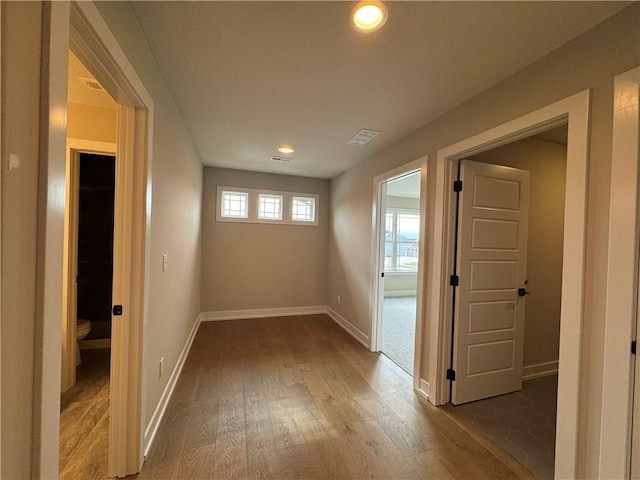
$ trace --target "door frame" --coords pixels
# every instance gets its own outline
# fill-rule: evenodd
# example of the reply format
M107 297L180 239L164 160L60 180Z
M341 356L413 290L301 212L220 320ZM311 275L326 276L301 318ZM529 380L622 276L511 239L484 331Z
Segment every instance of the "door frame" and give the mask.
M605 324L603 386L599 463L599 478L629 478L632 458L631 451L632 440L640 441L639 427L640 417L633 423L634 393L634 360L630 350L631 341L636 338L638 326L638 302L640 297L638 274L640 242L639 238L640 222L640 187L638 183L640 143L640 66L614 77L614 98L608 257ZM640 382L636 373L636 415L638 410ZM640 458L634 460L640 463Z
M2 319L2 287L1 283L2 273L2 223L0 220L0 339L2 335L1 331ZM2 105L2 47L2 8L0 4L0 105ZM2 212L2 172L3 168L0 168L0 212ZM2 144L1 134L0 136L0 160L4 158L4 148ZM2 458L1 452L2 450L1 420L0 423L0 459ZM3 132L2 115L0 110L0 132ZM2 478L2 461L0 460L0 478ZM1 384L1 375L2 369L0 360L0 386ZM1 360L1 341L0 343L0 358ZM0 412L1 410L1 395L0 397Z
M153 137L153 100L93 2L45 2L43 57L43 96L48 102L50 115L43 119L43 164L40 197L42 215L39 222L39 236L43 245L39 277L42 283L38 301L41 330L37 335L34 422L33 470L36 477L54 478L58 476L62 305L62 259L64 240L64 217L66 137L67 81L68 50L71 49L119 104L117 154L119 169L116 174L116 209L127 201L129 206L116 227L114 268L119 268L120 274L114 286L114 300L125 306L125 313L113 326L111 385L109 458L108 477L120 477L139 472L143 461L144 393L142 343L148 308L148 277L145 266L149 264L149 232L151 209L151 148Z
M413 379L413 388L426 398L428 390L421 378L422 341L424 320L423 301L426 272L425 251L426 243L427 181L427 171L428 155L376 176L373 181L372 226L372 258L370 299L371 337L370 350L375 353L381 350L381 331L382 299L380 293L380 280L383 267L381 263L381 252L384 248L379 226L384 225L384 207L385 202L382 196L385 190L386 182L406 175L413 172L420 172L420 230L416 301L416 322Z
M430 290L429 316L430 320L429 373L431 394L429 400L437 406L449 402L448 382L445 376L449 364L451 348L452 292L448 280L453 264L454 217L455 211L454 193L451 186L456 174L459 160L527 137L568 122L567 169L565 192L565 210L559 369L558 404L558 420L556 430L556 457L555 474L557 478L575 478L577 470L578 425L583 322L586 231L590 90L585 90L438 151L436 165L435 213L433 234L432 265L427 280Z
M61 389L63 393L74 386L76 378L76 370L75 353L76 335L75 331L77 311L73 306L77 299L77 285L75 279L77 275L78 222L79 180L79 154L84 153L111 155L116 156L117 143L101 142L82 139L68 138L66 153L66 190L64 247L63 258L63 296L62 305L63 311Z

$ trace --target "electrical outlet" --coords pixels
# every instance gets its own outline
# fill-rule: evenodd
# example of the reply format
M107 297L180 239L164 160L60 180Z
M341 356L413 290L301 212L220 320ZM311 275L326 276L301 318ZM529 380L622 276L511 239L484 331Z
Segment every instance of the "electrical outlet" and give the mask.
M162 357L159 362L159 378L162 378L163 374L164 364L164 357Z
M337 299L337 304L340 305L341 305L341 297L338 293L338 295L336 295Z

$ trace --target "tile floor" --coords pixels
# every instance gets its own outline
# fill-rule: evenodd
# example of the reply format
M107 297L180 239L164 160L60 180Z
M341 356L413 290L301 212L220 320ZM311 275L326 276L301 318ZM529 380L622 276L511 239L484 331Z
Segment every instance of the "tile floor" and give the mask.
M82 363L76 370L76 385L61 396L60 441L60 454L59 475L61 480L70 479L107 479L107 460L109 429L109 371L110 349L82 350Z
M557 399L557 374L523 382L522 391L452 407L454 411L481 431L526 466L542 480L553 479L555 452L556 403Z

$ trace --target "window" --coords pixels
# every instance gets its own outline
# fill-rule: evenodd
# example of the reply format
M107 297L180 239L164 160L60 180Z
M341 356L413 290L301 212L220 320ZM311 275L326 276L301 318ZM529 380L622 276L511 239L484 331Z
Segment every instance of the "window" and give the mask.
M259 206L258 217L261 219L282 220L282 203L283 197L279 195L263 194L259 194Z
M223 222L270 223L268 224L318 226L318 215L319 195L313 194L263 190L237 187L217 186L217 199L219 207L216 214L216 221Z
M222 211L221 213L223 217L234 218L248 218L248 194L244 192L224 191L222 193Z
M418 256L420 220L420 215L411 211L387 210L385 221L385 255L384 270L390 272L413 272L417 271L418 263Z
M307 197L292 197L292 221L298 221L311 222L315 221L315 199Z

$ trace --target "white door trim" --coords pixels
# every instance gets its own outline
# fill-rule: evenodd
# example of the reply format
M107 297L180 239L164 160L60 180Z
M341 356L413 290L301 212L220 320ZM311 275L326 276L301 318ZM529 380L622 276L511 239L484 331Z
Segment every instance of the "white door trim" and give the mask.
M426 382L421 382L421 365L423 338L425 316L423 311L426 270L425 253L426 240L427 172L428 155L418 159L384 173L375 177L373 181L372 234L372 259L370 297L371 336L370 349L374 352L380 350L379 320L381 299L379 297L379 281L382 267L379 256L380 252L380 235L378 231L378 222L383 221L380 217L381 213L381 189L383 183L416 170L421 172L420 187L420 230L417 287L416 302L416 320L415 343L413 378L413 389L421 391ZM426 396L429 392L423 392Z
M430 401L439 406L449 400L445 373L449 363L451 343L451 287L447 284L453 263L453 194L451 186L457 169L457 162L464 157L485 151L529 136L568 121L567 176L565 199L565 222L560 344L556 462L555 472L556 478L575 478L577 469L577 456L579 401L585 263L589 120L590 91L586 90L438 151L436 166L435 210L432 262L427 283L430 289L430 304L428 314L430 319L429 376L431 393Z
M2 42L2 8L0 4L0 105L2 105L2 89L1 85L2 71L2 50L1 46ZM2 277L2 244L1 240L2 236L2 225L0 220L0 280ZM0 283L0 339L2 335L1 333L2 317L1 313L2 309L2 294L1 296L2 287ZM0 168L0 213L2 210L2 187L1 189L2 181L2 168ZM0 135L0 159L4 159L4 151ZM2 430L0 420L0 459L2 458L2 438L1 434ZM0 132L3 132L2 123L2 116L0 111ZM0 478L2 478L2 461L0 460ZM0 361L0 378L2 369ZM0 397L0 412L1 410L1 395ZM0 348L0 359L1 357L1 346ZM0 379L0 386L1 384L1 377Z
M41 115L39 140L37 248L36 275L36 326L35 333L33 419L32 430L33 434L31 476L35 478L58 478L60 398L62 297L62 259L64 236L65 170L68 42L69 28L69 2L43 2L42 28L41 85L41 106L48 115Z
M143 360L142 349L148 299L148 277L146 271L149 252L149 231L151 210L151 150L153 130L153 101L124 52L92 2L72 2L70 45L75 54L95 74L97 79L119 104L118 123L116 190L116 224L114 228L114 302L124 306L124 317L115 317L112 327L111 374L110 389L110 425L108 477L120 477L139 472L143 462L144 403Z
M636 326L638 295L638 276L640 212L640 189L638 184L639 166L639 136L640 66L614 77L614 100L609 233L605 326L603 386L599 466L599 478L629 478L631 458L634 360L629 346L636 335Z
M50 78L43 77L43 96L49 100L49 117L44 119L43 162L46 168L41 168L42 181L39 196L42 200L41 235L44 250L39 255L39 283L44 287L37 297L42 326L36 336L33 468L34 476L40 478L56 478L58 474L61 336L62 314L62 263L64 220L64 164L66 153L67 60L69 47L87 65L106 90L122 104L127 104L133 112L134 122L128 122L129 129L118 140L118 158L122 162L120 151L126 144L131 155L126 160L134 165L125 188L132 192L134 224L127 239L132 253L130 269L130 320L127 342L120 346L128 351L126 376L111 386L112 396L116 391L119 400L111 403L111 429L123 433L111 455L116 461L109 464L109 476L121 477L139 471L142 464L142 439L144 412L142 338L147 309L147 278L144 266L148 264L151 197L150 180L153 108L153 101L93 2L45 2L44 30L45 36L43 61Z
M77 252L78 222L79 154L83 152L115 155L117 145L113 143L68 138L66 152L66 190L63 263L63 289L62 312L63 317L62 328L62 354L61 391L65 392L75 384L76 368L75 355L76 335L75 331L76 323L76 308L72 306L76 301Z

